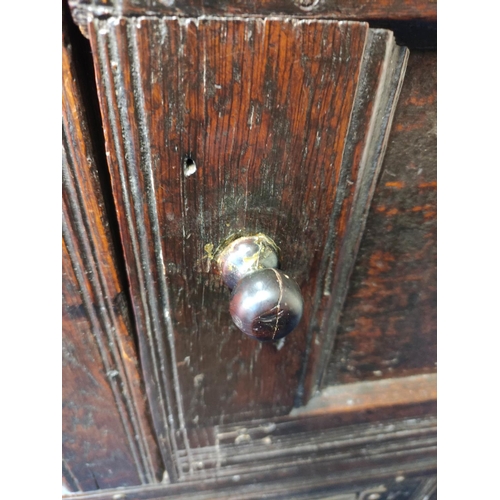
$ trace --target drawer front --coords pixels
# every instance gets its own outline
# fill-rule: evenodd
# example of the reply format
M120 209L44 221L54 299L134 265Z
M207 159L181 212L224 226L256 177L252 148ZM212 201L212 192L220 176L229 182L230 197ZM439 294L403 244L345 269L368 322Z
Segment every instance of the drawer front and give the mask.
M190 450L212 441L197 428L285 414L307 401L315 388L320 387L333 345L338 320L381 163L406 64L407 50L396 45L390 31L370 29L366 23L282 18L114 18L92 21L88 26L93 53L111 177L137 329L141 368L156 431L172 479L197 472ZM239 232L262 232L273 238L282 250L282 266L299 283L304 299L304 315L298 328L282 342L263 344L243 336L232 323L228 309L229 294L213 271L212 253L225 238ZM180 470L169 458L182 455L189 457L187 470Z

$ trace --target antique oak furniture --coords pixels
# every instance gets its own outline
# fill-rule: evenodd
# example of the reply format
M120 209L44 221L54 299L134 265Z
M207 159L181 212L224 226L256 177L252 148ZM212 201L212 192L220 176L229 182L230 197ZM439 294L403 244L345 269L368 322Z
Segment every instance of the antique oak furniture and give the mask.
M63 39L63 496L88 500L186 498L436 499L436 233L436 58L435 49L436 3L427 1L273 0L218 2L202 0L72 0L64 8Z

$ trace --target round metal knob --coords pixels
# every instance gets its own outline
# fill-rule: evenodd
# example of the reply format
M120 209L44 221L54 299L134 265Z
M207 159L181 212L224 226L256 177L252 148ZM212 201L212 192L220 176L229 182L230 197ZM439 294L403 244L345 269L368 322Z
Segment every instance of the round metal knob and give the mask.
M217 256L217 262L223 281L232 291L230 301L230 313L235 324L244 334L262 341L270 341L277 340L286 336L297 326L301 318L303 310L303 301L299 287L292 279L278 269L278 248L272 240L263 234L247 236L236 239L224 246Z

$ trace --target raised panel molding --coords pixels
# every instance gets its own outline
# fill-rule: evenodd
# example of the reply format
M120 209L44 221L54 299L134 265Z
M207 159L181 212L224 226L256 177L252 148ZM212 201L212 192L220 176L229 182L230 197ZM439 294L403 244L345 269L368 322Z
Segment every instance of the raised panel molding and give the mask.
M109 164L137 329L141 367L156 434L171 481L197 475L195 449L205 443L193 441L191 429L286 414L295 406L303 405L323 382L351 272L381 165L409 51L396 45L391 31L370 29L366 23L282 18L219 18L206 16L198 18L154 17L93 19L88 27L92 47ZM298 281L305 299L304 317L297 330L282 345L264 344L243 337L232 324L228 311L228 293L211 270L209 249L214 248L225 238L236 231L265 232L279 244L287 271ZM184 171L183 164L188 157L196 163L196 171Z
M75 500L152 500L186 498L205 500L216 498L227 499L247 499L270 498L274 499L359 500L423 499L434 491L436 470L436 419L434 415L437 403L432 398L425 403L417 405L398 405L387 408L372 407L369 412L328 411L256 421L250 421L239 424L218 426L209 430L213 440L210 445L191 450L197 469L194 474L177 483L115 489L74 495ZM189 463L184 452L181 467L189 468Z
M74 492L154 483L161 479L163 469L148 414L148 410L137 364L137 356L132 339L130 318L114 255L86 114L82 99L70 41L65 34L63 39L62 160L63 200L63 235L62 250L63 272L63 320L62 353L63 391L62 411L63 419L63 484L66 491Z

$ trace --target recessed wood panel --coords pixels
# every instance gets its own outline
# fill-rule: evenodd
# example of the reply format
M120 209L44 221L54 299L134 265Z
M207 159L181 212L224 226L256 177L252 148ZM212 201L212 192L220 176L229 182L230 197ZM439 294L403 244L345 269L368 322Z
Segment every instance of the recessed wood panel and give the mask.
M333 355L328 367L327 385L405 376L413 374L435 372L437 357L437 298L436 294L437 272L437 187L436 180L437 58L435 52L412 52L397 108L380 180L376 189L345 305Z
M202 18L152 18L95 20L89 25L114 193L137 326L142 369L157 434L177 458L186 450L189 467L177 471L180 477L194 473L187 428L288 413L294 404L300 405L323 376L333 341L335 328L380 165L406 61L407 50L396 46L390 31L370 30L365 23L301 20L286 18L246 19ZM243 336L232 323L228 310L229 294L211 270L210 254L225 238L238 231L267 233L282 249L282 268L299 283L306 303L303 321L282 345L262 344ZM197 167L186 170L187 159Z

